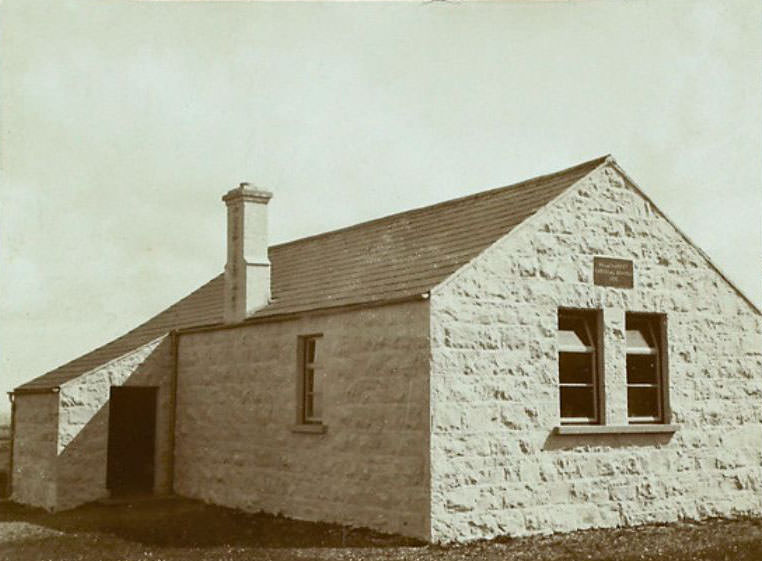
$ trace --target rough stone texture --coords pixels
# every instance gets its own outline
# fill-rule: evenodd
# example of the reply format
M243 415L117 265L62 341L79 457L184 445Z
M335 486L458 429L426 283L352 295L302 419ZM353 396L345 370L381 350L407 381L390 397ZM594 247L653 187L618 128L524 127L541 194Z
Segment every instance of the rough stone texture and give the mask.
M762 512L762 318L612 166L607 164L532 217L432 291L429 302L414 302L180 335L175 477L176 492L222 505L362 526L442 542L720 516ZM158 386L156 492L168 492L171 480L172 344L166 336L62 385L60 393L16 395L13 500L47 508L67 508L105 495L109 387L118 384ZM681 426L676 434L555 435L553 430L560 422L556 333L558 307L601 309L603 318L604 410L607 425L627 424L624 324L626 310L666 313L671 422ZM324 433L296 432L298 336L321 333L318 364L324 387ZM633 290L593 286L592 263L595 255L632 259L636 270Z
M178 493L227 506L278 513L301 519L332 521L424 538L428 538L428 370L429 366L428 303L415 302L193 334L182 334L179 341L175 486ZM318 346L319 375L324 385L324 434L304 434L291 431L297 419L297 336L322 333Z
M12 501L53 510L56 505L56 457L58 414L58 395L53 392L33 394L19 394L15 395L14 416L16 438L13 442Z
M519 535L762 512L762 319L679 233L640 196L612 166L607 166L596 171L431 292L431 538L435 541L460 541L502 535ZM608 425L626 424L624 311L662 312L668 315L669 396L673 422L681 426L675 435L605 435L557 436L551 433L560 422L556 338L558 307L599 308L604 312L605 412ZM594 254L634 260L635 288L627 290L592 285L592 262Z
M62 385L60 391L60 408L58 438L58 482L57 509L70 508L89 501L108 496L109 492L106 486L110 386L158 386L157 401L155 472L154 491L158 494L169 493L171 477L170 421L172 356L170 337L164 336L94 370Z

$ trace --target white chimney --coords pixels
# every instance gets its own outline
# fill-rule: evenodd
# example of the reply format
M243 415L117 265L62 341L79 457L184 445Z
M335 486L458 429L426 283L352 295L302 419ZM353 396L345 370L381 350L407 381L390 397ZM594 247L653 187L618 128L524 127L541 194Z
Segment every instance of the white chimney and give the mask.
M227 207L227 260L224 277L224 323L233 323L242 321L269 303L270 293L270 263L268 257L267 214L267 205L273 194L241 182L239 187L231 190L222 198Z

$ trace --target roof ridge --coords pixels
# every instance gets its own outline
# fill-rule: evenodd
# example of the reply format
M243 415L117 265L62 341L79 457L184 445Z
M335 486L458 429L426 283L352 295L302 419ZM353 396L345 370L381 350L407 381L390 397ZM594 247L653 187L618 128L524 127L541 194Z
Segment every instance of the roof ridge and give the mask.
M612 158L611 153L550 173L537 176L510 184L485 190L440 202L386 215L376 218L327 231L268 246L268 250L279 248L341 233L357 228L366 227L372 224L391 220L406 215L411 215L437 208L447 206L470 199L476 199L509 189L522 187L554 177L563 175L581 168L596 166Z

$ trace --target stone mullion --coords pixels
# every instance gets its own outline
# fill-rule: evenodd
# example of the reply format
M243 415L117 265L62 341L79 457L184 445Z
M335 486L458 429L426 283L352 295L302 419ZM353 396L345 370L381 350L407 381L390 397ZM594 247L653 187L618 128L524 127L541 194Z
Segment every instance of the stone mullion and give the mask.
M625 310L620 308L603 308L603 357L601 374L603 378L602 382L604 401L604 422L608 425L627 425L626 361L625 348Z

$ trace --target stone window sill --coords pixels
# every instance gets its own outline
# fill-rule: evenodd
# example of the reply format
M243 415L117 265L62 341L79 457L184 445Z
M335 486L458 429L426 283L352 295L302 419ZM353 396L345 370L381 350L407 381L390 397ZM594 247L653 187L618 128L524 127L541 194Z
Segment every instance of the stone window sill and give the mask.
M564 425L555 427L554 432L559 435L585 435L608 434L640 434L673 433L677 431L680 426L672 424L635 424L631 425Z
M291 431L295 433L316 434L321 434L325 433L327 428L326 425L315 423L310 424L301 424L295 425L291 427Z

